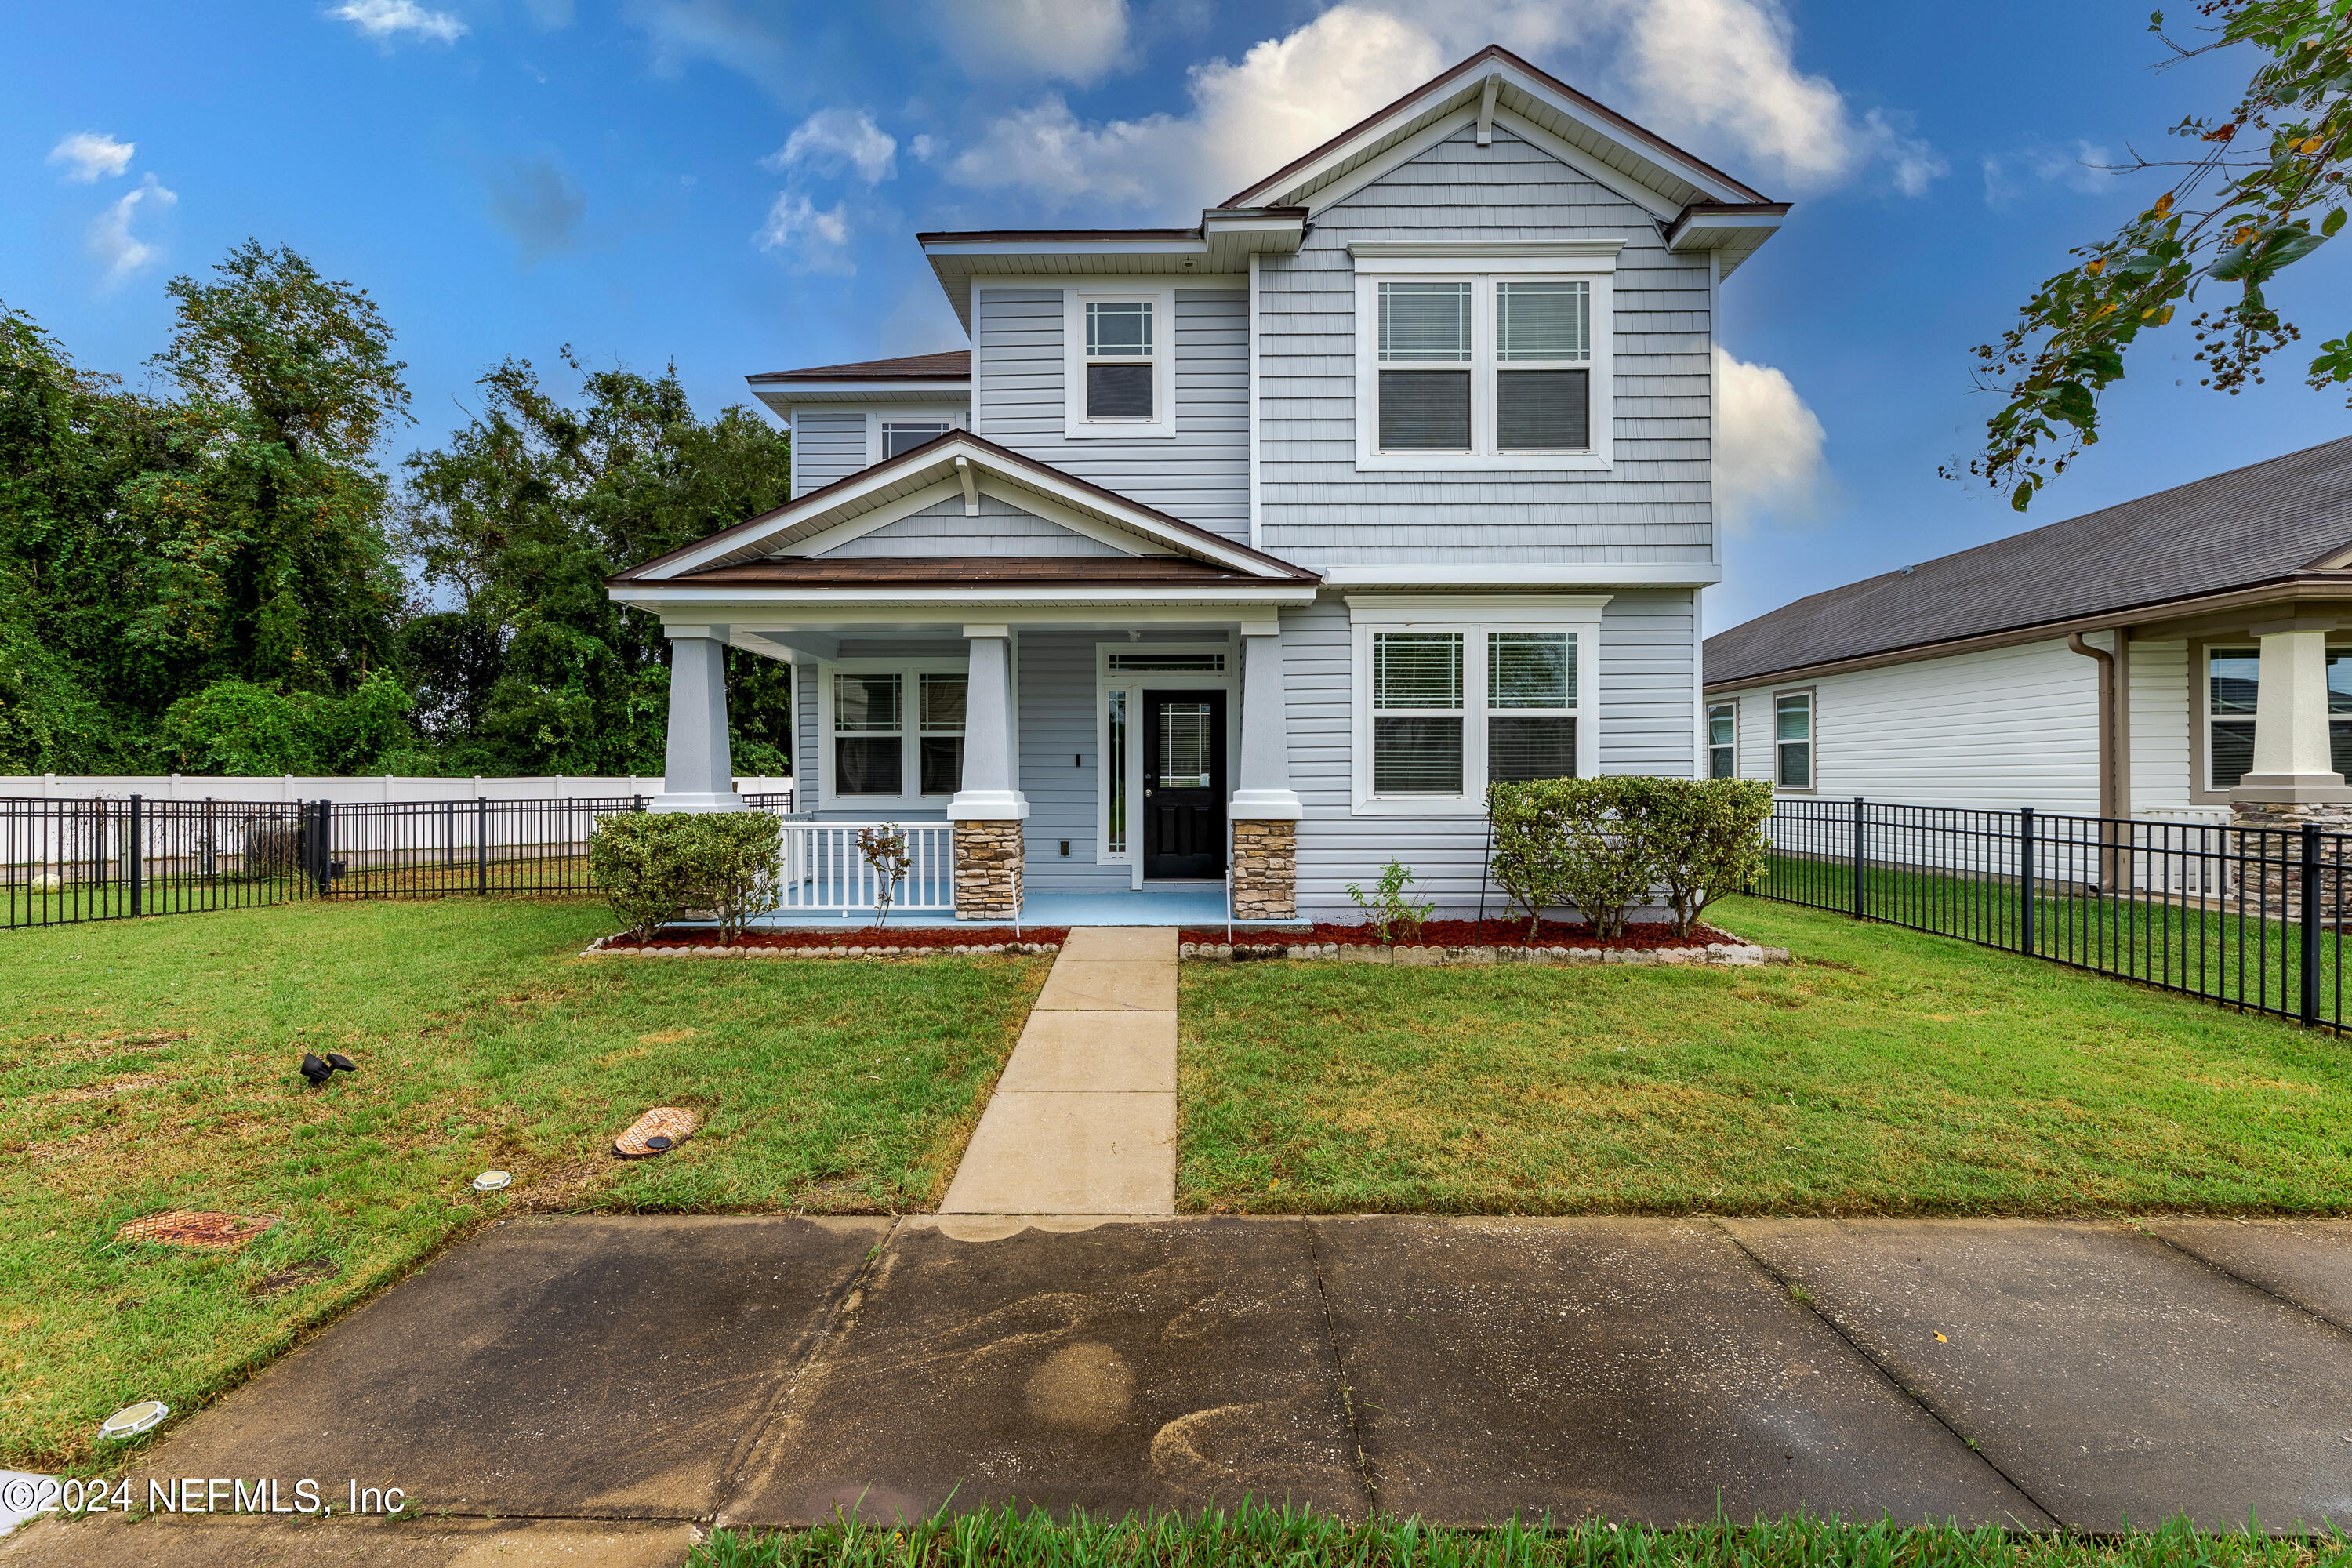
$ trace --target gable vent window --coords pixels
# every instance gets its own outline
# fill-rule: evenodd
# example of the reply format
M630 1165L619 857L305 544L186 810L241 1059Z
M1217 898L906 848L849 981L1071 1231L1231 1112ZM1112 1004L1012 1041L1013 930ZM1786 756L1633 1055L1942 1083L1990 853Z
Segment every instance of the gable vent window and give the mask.
M1087 417L1090 420L1150 420L1154 415L1154 307L1150 301L1089 301L1086 304Z
M1496 445L1499 451L1567 451L1590 447L1590 282L1577 280L1496 283Z
M882 458L887 460L945 435L952 426L946 421L902 422L891 421L881 425Z
M1465 452L1471 450L1472 354L1471 286L1468 282L1382 282L1380 287L1380 438L1381 450Z

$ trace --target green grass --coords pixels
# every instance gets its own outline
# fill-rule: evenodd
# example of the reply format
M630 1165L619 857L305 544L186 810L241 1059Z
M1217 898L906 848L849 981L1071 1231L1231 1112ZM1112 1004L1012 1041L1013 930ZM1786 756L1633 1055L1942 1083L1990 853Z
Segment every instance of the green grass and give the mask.
M614 921L599 904L462 901L312 903L0 934L0 1464L40 1469L86 1465L96 1422L132 1399L161 1397L184 1415L472 1226L521 1209L887 1211L929 1206L942 1189L1046 969L1045 959L953 958L849 963L791 960L660 963L573 956ZM278 1216L276 1227L233 1254L195 1253L112 1239L126 1220L173 1206ZM698 1110L703 1129L672 1155L625 1163L610 1157L610 1140L645 1109L667 1102ZM346 1051L362 1069L312 1090L295 1070L305 1049ZM493 1164L517 1175L508 1194L478 1197L468 1180Z
M689 1552L688 1568L1174 1568L1279 1563L1294 1568L2302 1568L2352 1563L2352 1545L2339 1537L2275 1540L2257 1534L2201 1532L2183 1523L2123 1537L2095 1538L1825 1521L1810 1517L1664 1530L1588 1521L1557 1527L1513 1525L1491 1531L1450 1529L1379 1516L1353 1522L1318 1513L1249 1506L1186 1517L1067 1521L1007 1511L935 1521L904 1531L848 1522L772 1535L721 1530Z
M2181 1211L2352 1213L2352 1047L2340 1038L1961 942L1750 899L1720 905L1717 918L1742 936L1793 949L1799 963L1761 968L1431 968L1291 963L1184 966L1181 1000L1180 1205L1191 1210L1252 1212L2091 1214Z

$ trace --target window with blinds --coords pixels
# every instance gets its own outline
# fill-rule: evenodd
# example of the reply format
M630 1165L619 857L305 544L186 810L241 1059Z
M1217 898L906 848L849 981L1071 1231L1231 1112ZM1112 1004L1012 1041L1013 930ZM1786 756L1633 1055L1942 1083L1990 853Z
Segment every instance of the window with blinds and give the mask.
M1577 773L1576 644L1572 635L1559 632L1503 632L1487 634L1488 666L1486 739L1488 781L1511 782L1574 776Z
M1472 287L1471 283L1398 281L1380 284L1380 445L1383 451L1469 451L1472 444Z
M835 788L841 795L900 795L903 791L903 718L901 709L901 676L891 674L836 674L834 686Z
M961 788L968 677L961 675L924 674L919 677L919 789L923 795L953 795Z
M1598 398L1603 357L1595 320L1606 284L1591 278L1483 276L1368 279L1359 298L1374 316L1360 392L1373 406L1360 457L1510 458L1516 467L1535 467L1547 456L1590 457L1601 451L1595 427L1605 425L1606 410Z
M1377 633L1373 638L1373 788L1381 795L1460 795L1464 790L1464 633Z
M1812 693L1781 694L1775 699L1775 783L1783 789L1809 790L1814 787L1814 712Z
M2233 789L2252 767L2256 708L2260 677L2259 647L2210 647L2206 650L2206 742L2208 788L2215 793ZM2328 648L2326 655L2326 689L2332 770L2352 779L2352 648Z
M1503 281L1496 283L1496 448L1506 452L1579 450L1590 446L1591 284L1587 281Z
M1154 414L1155 361L1153 304L1148 300L1089 301L1086 305L1086 417L1094 420L1150 420Z

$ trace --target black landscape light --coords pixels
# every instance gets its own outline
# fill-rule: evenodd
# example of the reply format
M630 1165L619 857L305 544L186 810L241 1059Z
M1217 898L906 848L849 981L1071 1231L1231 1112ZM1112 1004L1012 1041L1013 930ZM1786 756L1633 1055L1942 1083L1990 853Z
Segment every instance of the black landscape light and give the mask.
M330 1052L326 1054L325 1059L331 1068L350 1072L356 1072L356 1063L348 1056L339 1052Z
M306 1053L300 1065L300 1073L314 1086L323 1085L333 1074L335 1068L314 1053Z

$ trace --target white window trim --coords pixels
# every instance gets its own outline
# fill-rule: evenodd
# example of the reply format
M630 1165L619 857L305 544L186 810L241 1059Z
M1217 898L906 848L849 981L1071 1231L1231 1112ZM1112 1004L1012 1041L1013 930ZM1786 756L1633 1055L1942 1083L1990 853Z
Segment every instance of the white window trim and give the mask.
M1487 665L1486 633L1567 631L1576 637L1577 769L1579 776L1595 776L1599 767L1599 638L1602 612L1610 595L1530 596L1349 596L1351 647L1351 814L1375 816L1479 816L1486 812ZM1464 633L1464 795L1381 796L1373 794L1373 634L1400 631Z
M1172 288L1066 288L1064 292L1064 342L1065 438L1075 440L1173 438L1178 433L1175 399L1176 326L1176 290ZM1150 419L1090 420L1086 416L1086 306L1089 303L1148 302L1153 306L1153 417Z
M866 467L883 461L884 453L882 426L887 424L946 422L952 429L970 430L970 417L966 407L952 405L926 406L908 405L867 409L866 418Z
M818 796L827 809L877 811L944 811L954 792L924 795L919 789L919 682L921 675L969 676L969 659L950 657L916 659L868 658L817 662ZM898 795L843 794L835 781L834 677L843 674L898 674L900 678L902 781L910 787Z
M1123 865L1130 868L1130 889L1139 890L1144 881L1138 834L1142 818L1143 736L1139 705L1141 693L1148 689L1179 687L1225 691L1227 783L1238 756L1240 718L1235 671L1241 652L1231 640L1191 643L1139 643L1122 640L1097 644L1095 707L1097 827L1096 858L1098 865ZM1129 694L1126 770L1127 819L1130 827L1128 847L1114 853L1109 845L1110 791L1108 695L1118 689ZM1223 673L1164 672L1112 672L1108 665L1111 653L1146 652L1163 655L1217 653L1225 658Z
M1777 689L1770 694L1770 721L1768 730L1768 779L1776 794L1815 795L1821 792L1820 709L1818 688L1809 687ZM1808 748L1808 784L1804 786L1787 786L1780 784L1780 748L1784 743L1780 737L1778 718L1780 704L1783 699L1801 696L1806 698L1809 724L1805 744Z
M1731 762L1730 773L1723 776L1733 779L1741 777L1739 757L1740 703L1736 698L1702 702L1702 740L1704 769L1700 775L1702 779L1710 779L1716 776L1713 771L1714 752L1719 749L1728 750ZM1728 709L1731 724L1731 739L1725 746L1718 748L1712 740L1712 725L1716 709Z
M1355 405L1356 468L1360 471L1601 471L1613 464L1613 256L1357 258L1356 265L1356 374ZM1506 454L1496 451L1494 321L1496 281L1584 281L1590 286L1591 345L1589 416L1592 447L1583 452ZM1383 281L1472 281L1472 451L1465 453L1385 453L1378 450L1379 286Z

